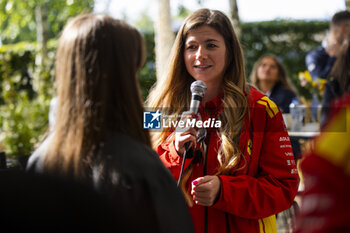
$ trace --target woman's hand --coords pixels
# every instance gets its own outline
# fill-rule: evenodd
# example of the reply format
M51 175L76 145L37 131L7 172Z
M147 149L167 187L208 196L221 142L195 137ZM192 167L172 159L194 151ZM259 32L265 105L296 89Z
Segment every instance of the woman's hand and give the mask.
M196 145L196 136L197 132L196 129L190 127L186 127L187 118L188 119L196 118L196 115L192 113L188 112L184 112L181 117L181 121L183 121L185 122L184 127L177 126L176 130L175 131L175 139L174 143L176 151L180 154L182 155L184 153L185 149L185 144L188 142L192 142L193 145Z
M221 185L221 182L218 176L206 176L198 178L192 182L192 187L191 194L195 203L199 205L206 206L210 206L214 204L218 197Z

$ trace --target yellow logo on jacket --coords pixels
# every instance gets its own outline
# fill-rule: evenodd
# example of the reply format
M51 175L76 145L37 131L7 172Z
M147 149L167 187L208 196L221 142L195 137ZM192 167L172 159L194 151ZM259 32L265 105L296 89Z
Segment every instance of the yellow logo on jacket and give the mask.
M259 224L259 232L262 233L277 233L277 229L276 216L274 215L271 216L266 218L260 219L258 220Z
M247 147L247 151L250 156L252 152L252 141L250 138L248 141Z

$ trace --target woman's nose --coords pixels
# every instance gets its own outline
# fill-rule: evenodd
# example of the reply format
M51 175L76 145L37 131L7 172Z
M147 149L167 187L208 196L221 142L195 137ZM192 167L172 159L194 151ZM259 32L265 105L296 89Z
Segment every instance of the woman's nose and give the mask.
M265 71L269 71L273 68L271 66L267 65L263 68L265 68Z
M207 54L204 48L200 46L199 46L196 52L196 59L203 59L207 58Z

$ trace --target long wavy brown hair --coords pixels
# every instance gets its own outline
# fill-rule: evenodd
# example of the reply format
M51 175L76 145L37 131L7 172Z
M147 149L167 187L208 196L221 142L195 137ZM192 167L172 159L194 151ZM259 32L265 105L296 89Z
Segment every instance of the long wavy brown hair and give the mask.
M142 129L142 120L143 106L137 80L137 72L144 64L145 56L144 42L140 33L133 27L122 21L103 15L83 14L71 20L65 27L60 38L56 58L56 79L58 103L57 108L57 119L50 137L50 143L45 155L44 168L51 172L68 173L76 177L84 177L86 173L87 163L96 159L96 154L103 146L107 131L121 132L128 135L146 145L151 146L150 139L148 132Z
M170 57L168 70L164 77L161 77L151 91L147 101L147 106L154 109L161 108L167 108L167 114L176 115L181 115L182 112L187 111L190 104L191 95L190 86L194 80L186 69L184 61L184 47L187 35L192 30L205 25L212 27L224 37L227 51L226 64L222 85L224 110L218 118L223 122L219 134L222 143L217 156L220 164L217 174L230 174L242 157L238 145L237 137L242 127L243 122L248 106L247 99L244 93L246 82L243 53L239 41L227 16L218 10L200 9L187 17L177 34ZM154 147L174 139L168 135L176 129L169 130L152 134L152 142ZM181 187L187 201L191 202L190 198L185 190L185 185L190 175L191 170L187 170L184 174Z

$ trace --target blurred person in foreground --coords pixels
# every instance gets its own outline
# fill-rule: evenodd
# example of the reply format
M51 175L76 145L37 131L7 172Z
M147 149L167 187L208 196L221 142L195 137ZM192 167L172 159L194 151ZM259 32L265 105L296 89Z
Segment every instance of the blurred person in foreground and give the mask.
M350 54L349 37L347 40L347 48L341 52L330 74L338 86L339 90L332 102L327 119L322 128L320 136L314 141L314 148L310 154L304 156L300 166L303 176L305 188L300 209L300 215L297 220L297 233L308 232L306 233L350 232L350 146L349 140L350 136Z
M148 99L148 107L155 109L163 109L168 115L181 116L182 122L194 119L203 122L213 119L221 124L207 127L175 126L164 128L162 132L154 132L152 139L162 161L170 170L176 180L178 180L185 151L185 143L190 142L192 146L186 153L189 157L185 162L184 173L179 183L187 202L197 233L251 232L276 232L276 223L275 214L289 208L294 200L298 185L298 176L288 135L284 125L281 112L274 102L254 88L247 85L241 47L228 17L220 11L205 9L200 9L186 18L178 33L172 50L170 64L167 75L157 82ZM200 106L198 115L188 112L191 98L190 85L197 80L203 81L208 86ZM202 131L202 136L197 138Z
M292 101L296 96L295 91L290 82L287 76L287 73L281 62L273 55L264 55L258 59L258 60L254 65L250 76L250 80L254 86L267 95L270 99L276 103L283 113L289 113L289 106Z
M82 232L87 233L101 233L130 232L127 226L123 221L123 213L114 210L108 200L98 193L92 187L73 180L55 176L24 172L22 169L13 169L0 169L0 193L1 207L0 218L3 224L1 224L1 232L8 233L22 233L33 232L44 233L48 232L53 233L78 233Z
M84 14L69 21L60 36L56 59L57 111L56 121L46 139L31 156L28 163L28 169L36 172L70 178L91 185L108 199L123 219L117 222L125 225L129 232L175 232L193 232L193 226L184 200L171 175L161 162L156 153L152 150L148 131L142 128L143 108L137 82L137 73L144 63L145 54L143 38L137 30L123 21L102 15ZM175 219L176 223L171 222Z

